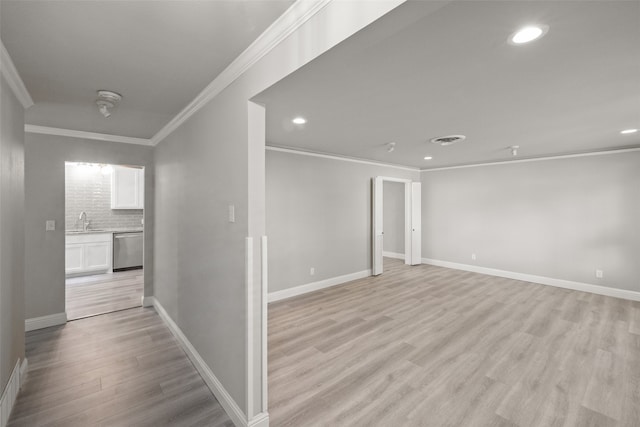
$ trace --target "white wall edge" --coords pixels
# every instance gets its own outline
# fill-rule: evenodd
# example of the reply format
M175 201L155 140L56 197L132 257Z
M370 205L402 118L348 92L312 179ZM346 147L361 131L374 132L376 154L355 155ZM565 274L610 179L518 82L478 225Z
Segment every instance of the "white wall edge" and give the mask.
M246 351L246 386L247 418L254 417L254 324L254 318L253 303L254 299L253 276L253 237L245 237L245 290L247 317L246 332L247 330Z
M123 143L149 146L153 144L150 139L131 137L83 131L28 124L25 124L25 132L31 133L60 136L93 140Z
M67 316L66 312L49 315L35 318L25 319L25 332L66 324L67 320Z
M527 274L507 271L490 268L431 259L422 258L422 263L437 266L467 271L490 275L550 286L579 291L618 298L636 301L640 301L640 292L602 286L584 283Z
M405 255L401 253L391 252L387 251L383 251L383 257L393 258L396 259L405 260Z
M22 105L24 109L28 109L35 104L16 68L14 63L4 45L0 39L0 71L5 78L8 84L19 101Z
M638 151L640 151L640 147L635 147L633 148L587 152L588 153L571 154L539 157L523 159L511 160L463 165L435 168L424 168L419 171L424 172L429 172L458 169L489 166L506 165L530 162L555 160L562 159L585 157L603 155L617 154Z
M22 369L21 360L18 359L9 379L2 393L2 397L0 399L0 427L5 427L7 424L12 410L21 387L21 375Z
M142 307L152 307L154 304L154 297L152 296L150 297L144 296L142 297L141 298L141 303Z
M264 147L268 151L282 152L286 153L309 156L341 161L385 167L416 172L420 172L419 168L405 166L374 161L356 158L333 155L329 154L283 147L268 145Z
M274 302L300 295L338 285L355 280L371 276L372 271L370 269L339 276L286 289L269 293L268 298L268 302Z
M183 349L205 382L236 426L249 426L246 416L232 397L227 391L184 334L155 297L150 297L154 308L165 324L176 338Z
M297 0L252 43L180 112L152 137L152 145L156 145L170 134L244 73L248 69L272 50L282 41L301 26L333 0L303 1Z

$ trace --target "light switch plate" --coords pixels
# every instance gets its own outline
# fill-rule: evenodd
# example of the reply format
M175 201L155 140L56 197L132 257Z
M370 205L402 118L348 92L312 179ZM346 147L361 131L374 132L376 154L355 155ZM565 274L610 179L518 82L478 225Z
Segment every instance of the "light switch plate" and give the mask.
M229 205L228 208L228 219L230 223L234 223L235 221L235 206L233 205Z
M46 231L55 231L55 220L46 220Z

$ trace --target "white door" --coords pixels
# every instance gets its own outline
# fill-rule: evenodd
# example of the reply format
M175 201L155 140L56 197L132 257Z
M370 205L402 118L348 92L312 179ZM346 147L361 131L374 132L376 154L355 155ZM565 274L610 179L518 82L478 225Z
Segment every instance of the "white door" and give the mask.
M416 265L421 264L421 182L412 182L411 185L411 264Z
M110 255L111 257L110 244L107 242L100 242L96 243L89 243L85 244L85 270L91 271L104 270L109 270L110 266Z
M140 187L141 169L119 166L115 166L112 175L111 200L111 209L141 209L140 196Z
M373 252L372 271L373 275L380 275L383 271L383 181L382 177L377 177L373 179L373 192L372 190L373 200L372 240Z
M83 271L84 267L84 244L67 244L65 248L65 274L71 274Z

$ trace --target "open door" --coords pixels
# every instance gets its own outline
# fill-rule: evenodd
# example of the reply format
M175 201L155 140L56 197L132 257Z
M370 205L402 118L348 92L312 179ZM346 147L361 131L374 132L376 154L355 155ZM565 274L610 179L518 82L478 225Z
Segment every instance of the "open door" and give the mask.
M417 265L421 264L421 182L412 182L411 184L411 265Z
M383 271L383 177L377 177L372 180L373 210L372 233L372 254L373 258L372 263L372 275L380 275Z

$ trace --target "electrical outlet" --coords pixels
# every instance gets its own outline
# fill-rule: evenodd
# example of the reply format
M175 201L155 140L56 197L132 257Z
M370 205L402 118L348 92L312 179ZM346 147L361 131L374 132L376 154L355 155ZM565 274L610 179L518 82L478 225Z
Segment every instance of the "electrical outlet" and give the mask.
M55 231L55 220L46 220L46 231Z
M595 273L596 278L602 279L603 277L603 270L599 269L597 269L596 268Z
M472 253L471 255L471 259L473 260L477 260L475 259L477 258L475 253Z
M315 269L316 268L312 267L310 269L310 274L312 277L315 273Z

